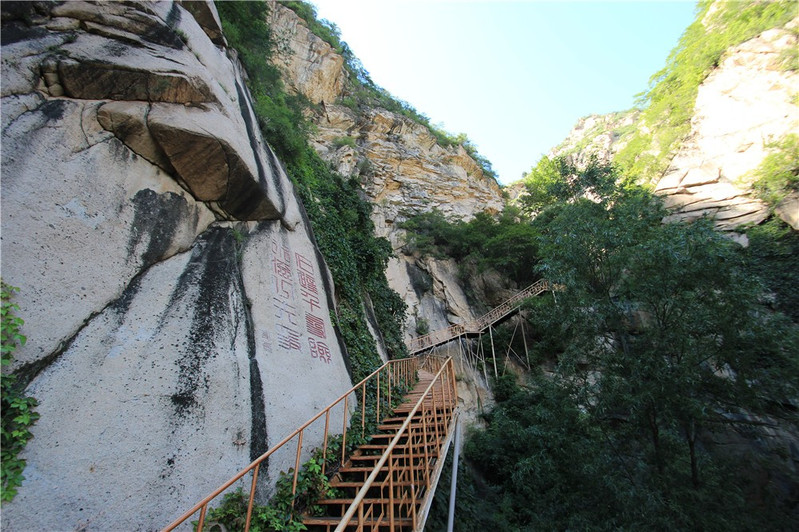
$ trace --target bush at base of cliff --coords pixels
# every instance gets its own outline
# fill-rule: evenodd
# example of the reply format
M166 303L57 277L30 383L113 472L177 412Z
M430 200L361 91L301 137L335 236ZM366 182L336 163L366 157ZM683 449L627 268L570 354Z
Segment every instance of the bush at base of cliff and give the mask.
M536 240L537 234L527 219L516 207L507 206L501 214L494 216L484 212L478 214L468 222L446 220L441 212L436 210L411 216L399 226L406 231L405 253L433 257L439 259L453 258L460 262L474 264L479 272L491 267L523 287L537 279L532 268L536 260L537 248Z
M777 205L789 194L799 192L799 135L791 134L778 143L770 146L776 150L764 158L760 165L753 173L757 180L751 185L758 197L773 207Z
M32 435L28 429L35 423L39 416L34 409L37 404L36 399L23 396L16 385L16 378L12 375L3 373L0 377L0 385L2 393L2 440L0 444L0 455L2 459L2 494L0 498L3 502L12 500L16 494L17 488L24 479L25 460L18 457ZM24 321L14 314L20 307L11 301L12 295L17 289L2 282L2 309L0 313L2 332L2 367L8 366L13 360L13 354L17 347L25 344L26 338L19 331Z

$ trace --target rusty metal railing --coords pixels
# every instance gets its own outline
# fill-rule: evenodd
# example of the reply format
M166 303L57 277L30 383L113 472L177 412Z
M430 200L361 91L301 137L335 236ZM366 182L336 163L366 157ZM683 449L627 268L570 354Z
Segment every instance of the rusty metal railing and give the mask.
M541 279L532 285L514 295L497 307L473 321L470 325L470 330L476 333L482 331L490 325L504 317L518 308L524 300L542 293L550 289L550 284L547 280Z
M341 463L345 461L348 423L348 416L352 417L350 399L360 402L360 411L361 431L365 431L367 416L366 400L367 386L375 385L376 394L375 422L380 423L381 393L386 394L383 398L391 406L393 387L400 385L409 390L416 379L421 360L416 357L389 361L353 387L235 475L166 527L163 532L171 531L200 512L195 531L202 532L209 505L228 489L249 474L252 474L244 531L249 531L255 499L256 488L262 464L277 451L295 440L296 446L292 486L292 497L296 496L298 475L303 447L303 436L316 423L324 419L324 428L322 442L322 474L325 473L329 436L331 432L331 412L338 406L343 405L342 424ZM381 378L384 385L381 388Z
M487 313L466 324L458 324L409 340L406 344L410 355L467 334L477 334L484 330L490 325L503 318L517 309L525 299L533 297L553 288L549 281L542 279L521 291Z
M434 488L433 469L441 458L443 449L454 424L457 395L454 365L451 358L444 360L427 357L424 361L424 368L436 372L430 383L409 411L402 425L387 447L353 500L335 530L339 532L354 527L358 532L384 529L395 530L412 526L413 530L419 530L424 523L424 516L419 513L423 499L432 495Z

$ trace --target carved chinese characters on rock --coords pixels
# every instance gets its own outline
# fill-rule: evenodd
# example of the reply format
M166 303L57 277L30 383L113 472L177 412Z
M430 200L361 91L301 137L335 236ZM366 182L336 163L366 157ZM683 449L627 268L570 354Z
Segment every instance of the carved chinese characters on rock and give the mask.
M311 357L328 365L331 361L331 353L327 344L327 335L323 311L320 301L320 295L316 280L313 262L299 251L292 253L290 249L273 238L272 243L271 273L273 288L272 306L276 320L275 339L264 337L264 346L269 350L276 346L291 353L296 351L298 355L304 352L303 346L307 345Z

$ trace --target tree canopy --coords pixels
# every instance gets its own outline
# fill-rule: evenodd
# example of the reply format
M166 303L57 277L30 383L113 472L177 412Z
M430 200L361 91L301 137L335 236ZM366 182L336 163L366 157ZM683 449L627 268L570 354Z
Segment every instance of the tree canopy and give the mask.
M766 438L763 428L783 423L796 427L795 399L799 390L799 336L795 322L763 305L763 283L753 274L749 258L738 245L714 230L709 219L689 224L662 224L664 210L661 200L640 187L621 185L617 169L594 162L584 171L557 160L542 166L538 189L549 203L537 205L537 217L526 225L536 242L536 273L563 287L555 296L531 300L527 310L531 327L555 360L551 374L532 373L519 388L509 373L497 383L497 407L487 416L488 430L476 433L466 446L466 455L492 504L489 520L499 529L571 529L588 530L651 529L739 530L790 527L796 516L781 502L791 498L765 489L755 495L764 502L754 507L746 475L759 465L741 466L740 457L719 452L717 443L747 435Z

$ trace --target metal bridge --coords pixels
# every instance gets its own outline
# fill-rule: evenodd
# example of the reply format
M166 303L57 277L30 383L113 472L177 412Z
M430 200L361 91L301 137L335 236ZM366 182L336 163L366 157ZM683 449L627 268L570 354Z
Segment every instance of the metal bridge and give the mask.
M521 291L488 313L465 325L456 325L409 341L407 347L412 357L388 362L348 391L166 527L164 532L179 528L189 529L193 519L196 530L227 530L218 523L208 522L207 517L211 505L219 505L223 495L237 488L249 488L242 527L245 532L250 530L258 493L265 490L258 482L259 474L264 474L270 457L274 459L278 453L291 454L293 467L289 469L291 510L310 531L422 531L450 444L456 432L458 399L453 358L436 358L432 348L460 338L481 333L520 308L521 302L552 288L547 281L542 280ZM302 456L310 454L302 439L307 435L321 437L321 447L311 453L326 485L319 491L336 494L309 502L299 475L307 475L301 463ZM340 433L331 427L331 422L342 428ZM432 350L422 357L418 353Z

